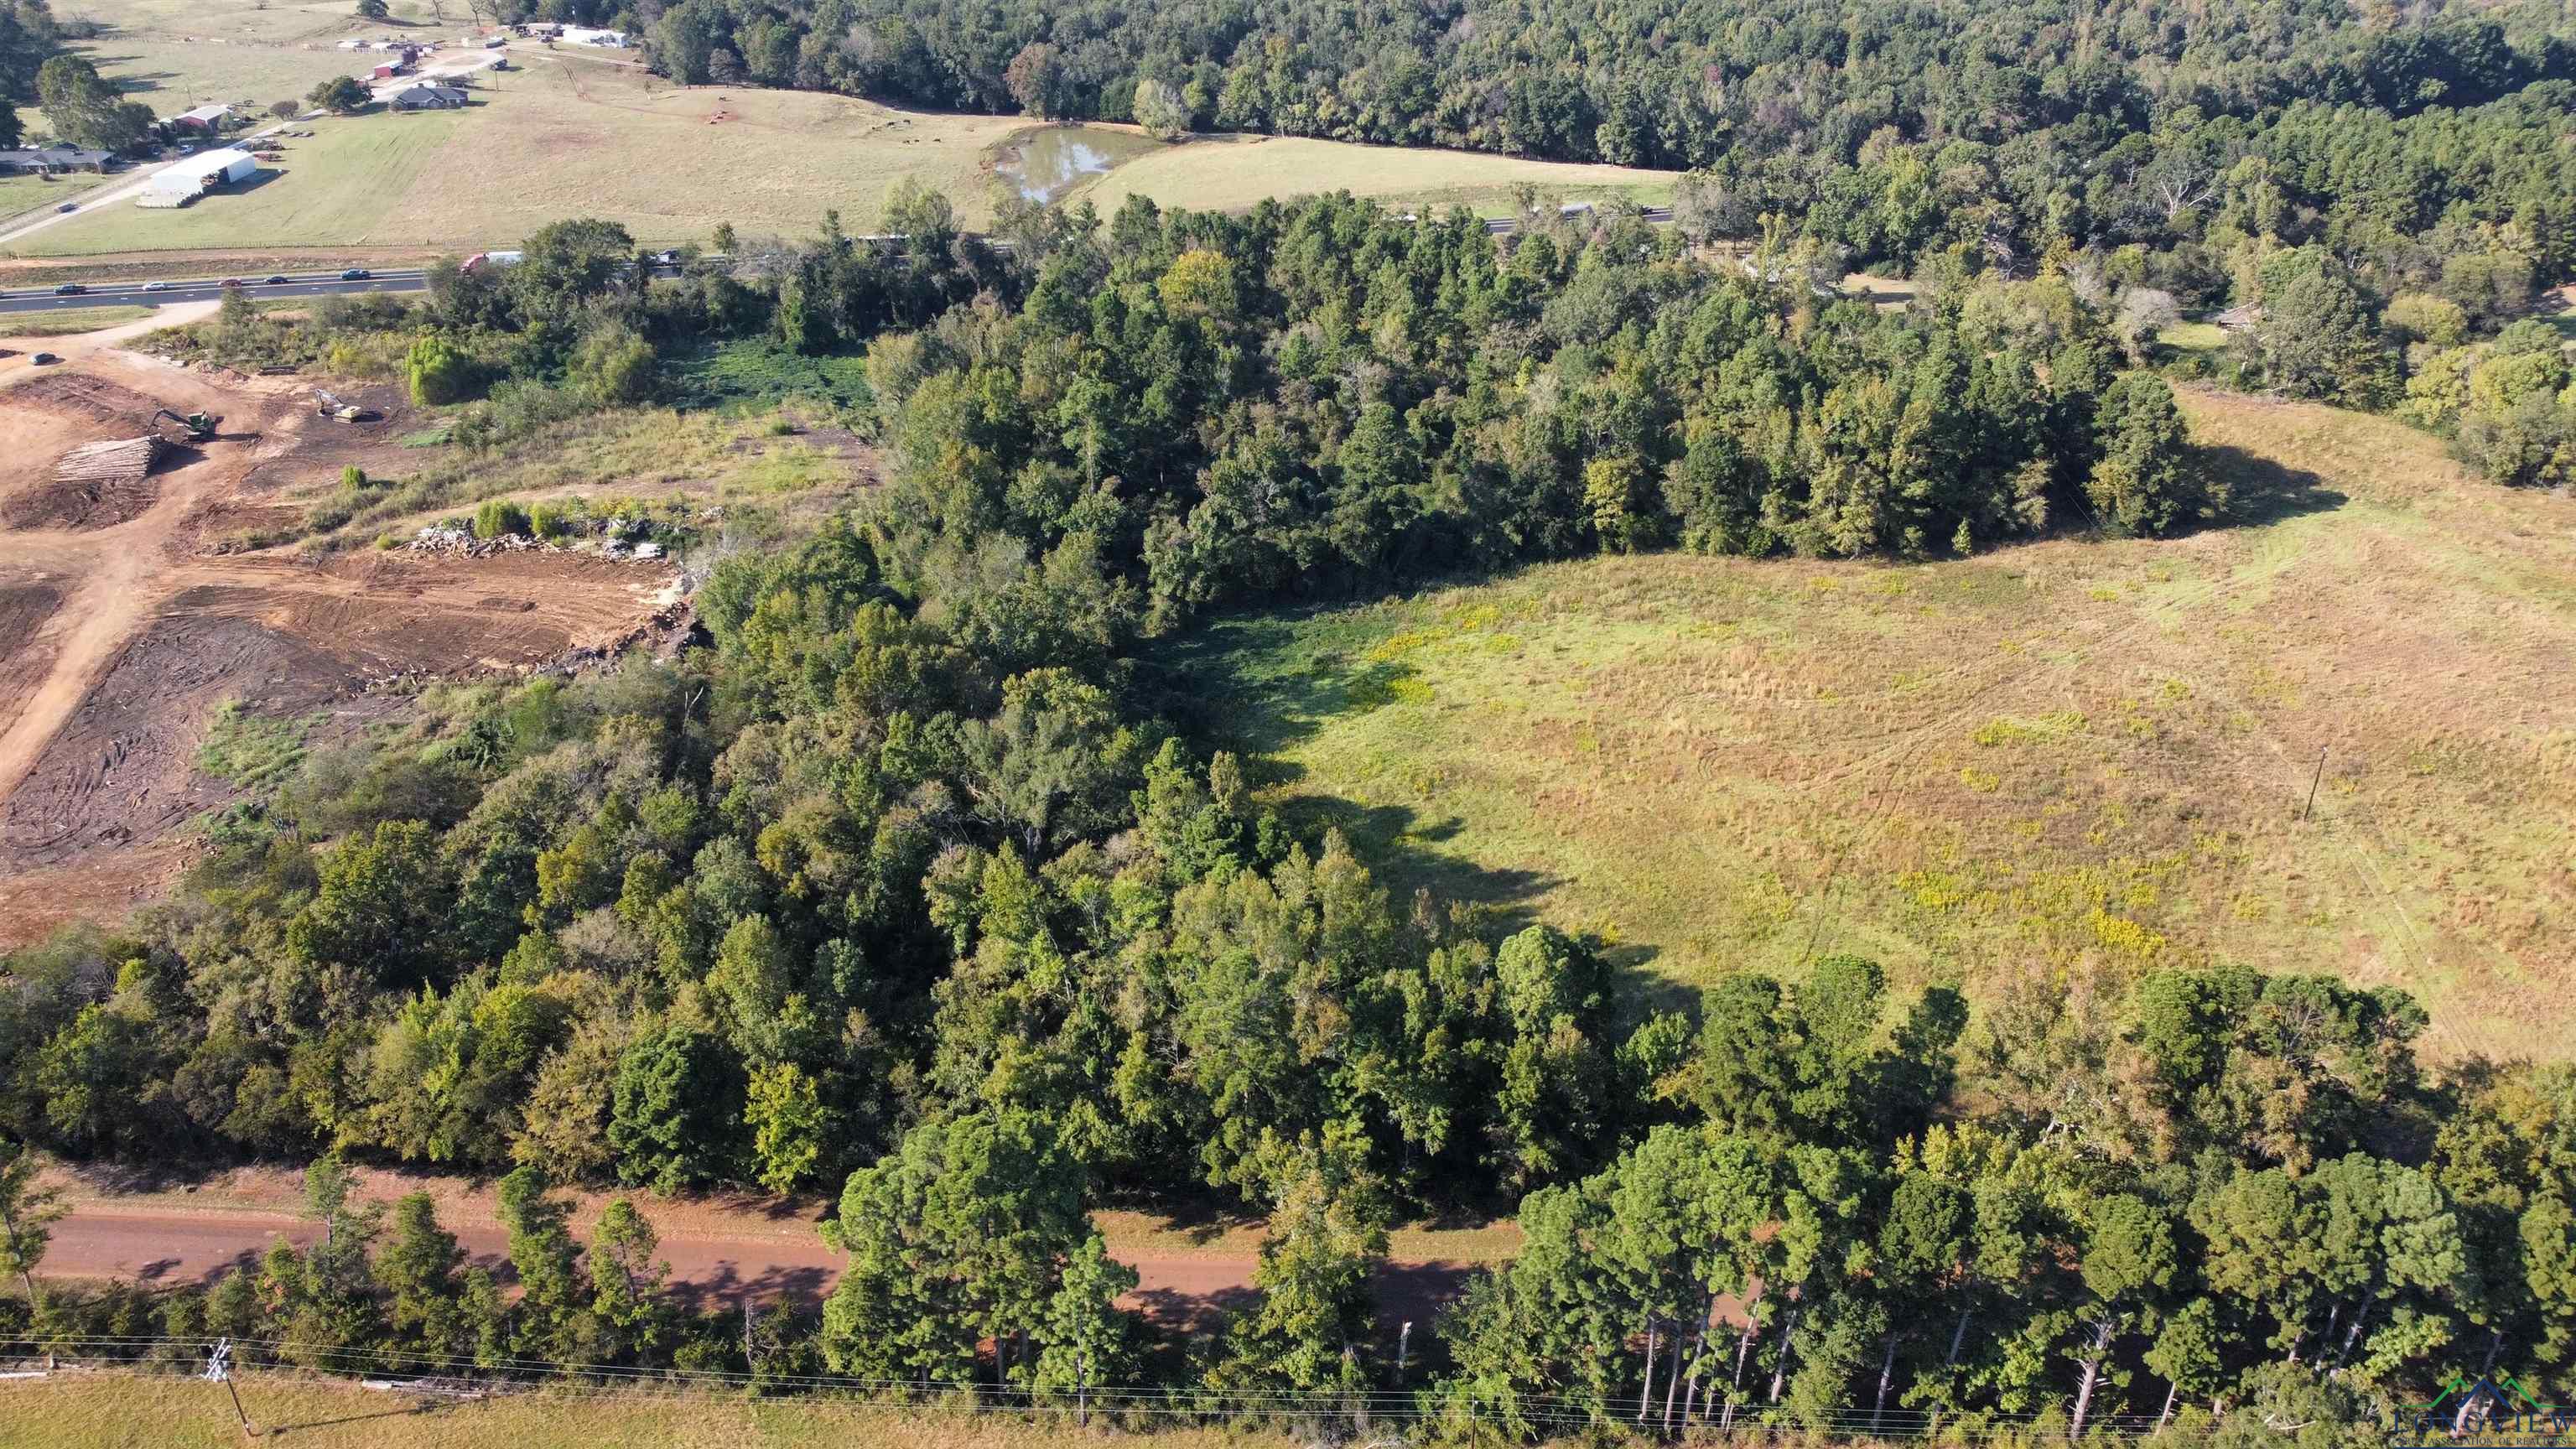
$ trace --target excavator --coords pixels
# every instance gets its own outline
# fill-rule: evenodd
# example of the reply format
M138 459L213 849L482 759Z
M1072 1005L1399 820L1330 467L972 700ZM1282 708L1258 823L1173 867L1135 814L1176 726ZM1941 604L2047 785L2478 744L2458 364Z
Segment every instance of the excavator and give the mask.
M374 420L378 415L373 410L357 404L347 403L329 391L317 389L316 415L344 422L361 422Z
M213 439L222 420L219 416L200 411L183 416L166 408L156 409L152 421L156 424L165 419L177 425L186 435L186 441L201 442Z

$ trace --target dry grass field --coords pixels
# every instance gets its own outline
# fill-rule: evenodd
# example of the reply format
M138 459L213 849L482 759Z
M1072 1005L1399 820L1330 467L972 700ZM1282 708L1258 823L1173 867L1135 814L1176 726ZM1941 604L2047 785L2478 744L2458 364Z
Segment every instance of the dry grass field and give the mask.
M912 1449L1024 1449L1097 1442L1102 1426L1084 1434L1067 1422L911 1407L805 1400L754 1400L708 1392L675 1397L634 1390L584 1394L541 1390L496 1400L434 1406L325 1379L253 1368L238 1380L243 1404L268 1437L321 1449L572 1449L603 1445L656 1445L692 1449L799 1449L901 1443ZM0 1449L132 1449L235 1449L244 1441L224 1388L193 1378L98 1372L0 1384ZM1282 1449L1297 1441L1286 1433L1159 1426L1151 1441L1159 1449Z
M983 152L1028 125L1016 118L921 114L819 93L678 87L630 68L591 61L553 59L535 51L522 72L481 79L487 105L466 113L457 135L388 210L386 234L458 241L516 238L536 220L588 215L618 220L645 241L702 241L720 221L744 230L806 235L835 207L853 232L874 226L889 187L906 176L950 197L970 226L989 217Z
M1988 996L2076 971L2224 959L2408 987L2431 1009L2430 1053L2566 1056L2576 1015L2576 695L2576 501L2478 483L2427 437L2380 418L2207 391L2186 400L2196 435L2235 476L2253 518L2170 542L2049 541L1972 560L1915 566L1657 556L1576 561L1379 605L1225 623L1178 649L1218 720L1272 759L1272 797L1346 824L1398 877L1593 930L1619 943L1650 983L1694 984L1735 967L1795 972L1819 951L1868 953L1905 978L1957 980Z
M1513 187L1527 182L1544 196L1570 199L1617 197L1648 204L1668 199L1677 173L1602 165L1547 162L1489 154L1373 146L1312 139L1245 136L1204 138L1129 161L1074 190L1069 199L1090 201L1106 217L1132 195L1145 195L1162 205L1216 211L1248 208L1267 198L1346 191L1417 211L1459 205L1488 210L1508 209Z
M355 17L353 5L336 3L270 4L241 0L90 0L60 11L111 25L110 33L76 47L101 71L164 115L207 101L248 101L260 104L304 94L320 81L352 73L354 58L335 47L345 37L403 34L448 41L464 33L466 18L463 5L448 5L446 24L437 24L424 0L390 0L391 23L370 23Z

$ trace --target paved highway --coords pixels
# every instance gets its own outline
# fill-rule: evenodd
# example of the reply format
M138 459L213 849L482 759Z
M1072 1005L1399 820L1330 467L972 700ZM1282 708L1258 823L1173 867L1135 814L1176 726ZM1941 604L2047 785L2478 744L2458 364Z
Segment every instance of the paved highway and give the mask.
M142 283L102 284L75 295L62 296L47 288L0 291L0 314L110 306L149 306L220 300L220 279L211 279L173 280L157 291ZM426 288L425 273L416 268L378 270L365 280L343 280L338 273L287 274L289 281L276 285L265 285L260 277L242 278L253 298L296 298L371 292L414 292Z

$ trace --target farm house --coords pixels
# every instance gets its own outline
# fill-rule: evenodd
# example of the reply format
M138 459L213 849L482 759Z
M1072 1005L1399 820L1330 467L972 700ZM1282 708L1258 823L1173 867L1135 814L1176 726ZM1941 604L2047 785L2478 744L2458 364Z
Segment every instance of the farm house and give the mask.
M390 99L391 106L398 111L408 111L464 107L470 99L467 92L457 87L426 83L411 86L393 95Z
M25 149L0 150L0 175L48 175L62 173L103 171L110 159L109 152L61 147L40 147Z

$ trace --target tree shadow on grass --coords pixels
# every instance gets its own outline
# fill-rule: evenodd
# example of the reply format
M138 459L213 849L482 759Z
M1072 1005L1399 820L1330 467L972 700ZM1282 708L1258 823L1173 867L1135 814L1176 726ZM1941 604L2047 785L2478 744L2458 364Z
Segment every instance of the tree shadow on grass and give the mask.
M2273 458L2230 445L2210 445L2199 449L2203 466L2230 488L2231 496L2225 516L2208 524L2213 528L2265 525L2338 508L2349 501L2347 494L2326 485L2323 477L2309 470L2286 466Z
M295 1432L329 1428L393 1417L412 1417L430 1412L433 1406L428 1400L416 1400L374 1412L344 1415L332 1418L287 1424L262 1424L260 1432L263 1437L281 1437Z
M1460 904L1473 912L1475 934L1494 940L1539 923L1577 934L1566 921L1546 919L1540 899L1567 882L1548 871L1482 865L1446 848L1467 826L1456 814L1430 818L1412 806L1369 804L1302 787L1307 771L1282 755L1332 725L1403 703L1415 687L1416 671L1402 660L1369 657L1380 639L1406 626L1395 618L1355 615L1346 631L1332 619L1357 601L1343 600L1220 618L1156 651L1147 681L1159 713L1179 720L1188 738L1238 753L1247 782L1266 791L1297 838L1311 842L1336 829L1399 903L1424 892L1437 910ZM1651 945L1596 945L1617 974L1623 1013L1636 1020L1653 1011L1694 1010L1698 991L1650 969L1660 952ZM1426 582L1425 589L1473 580Z

